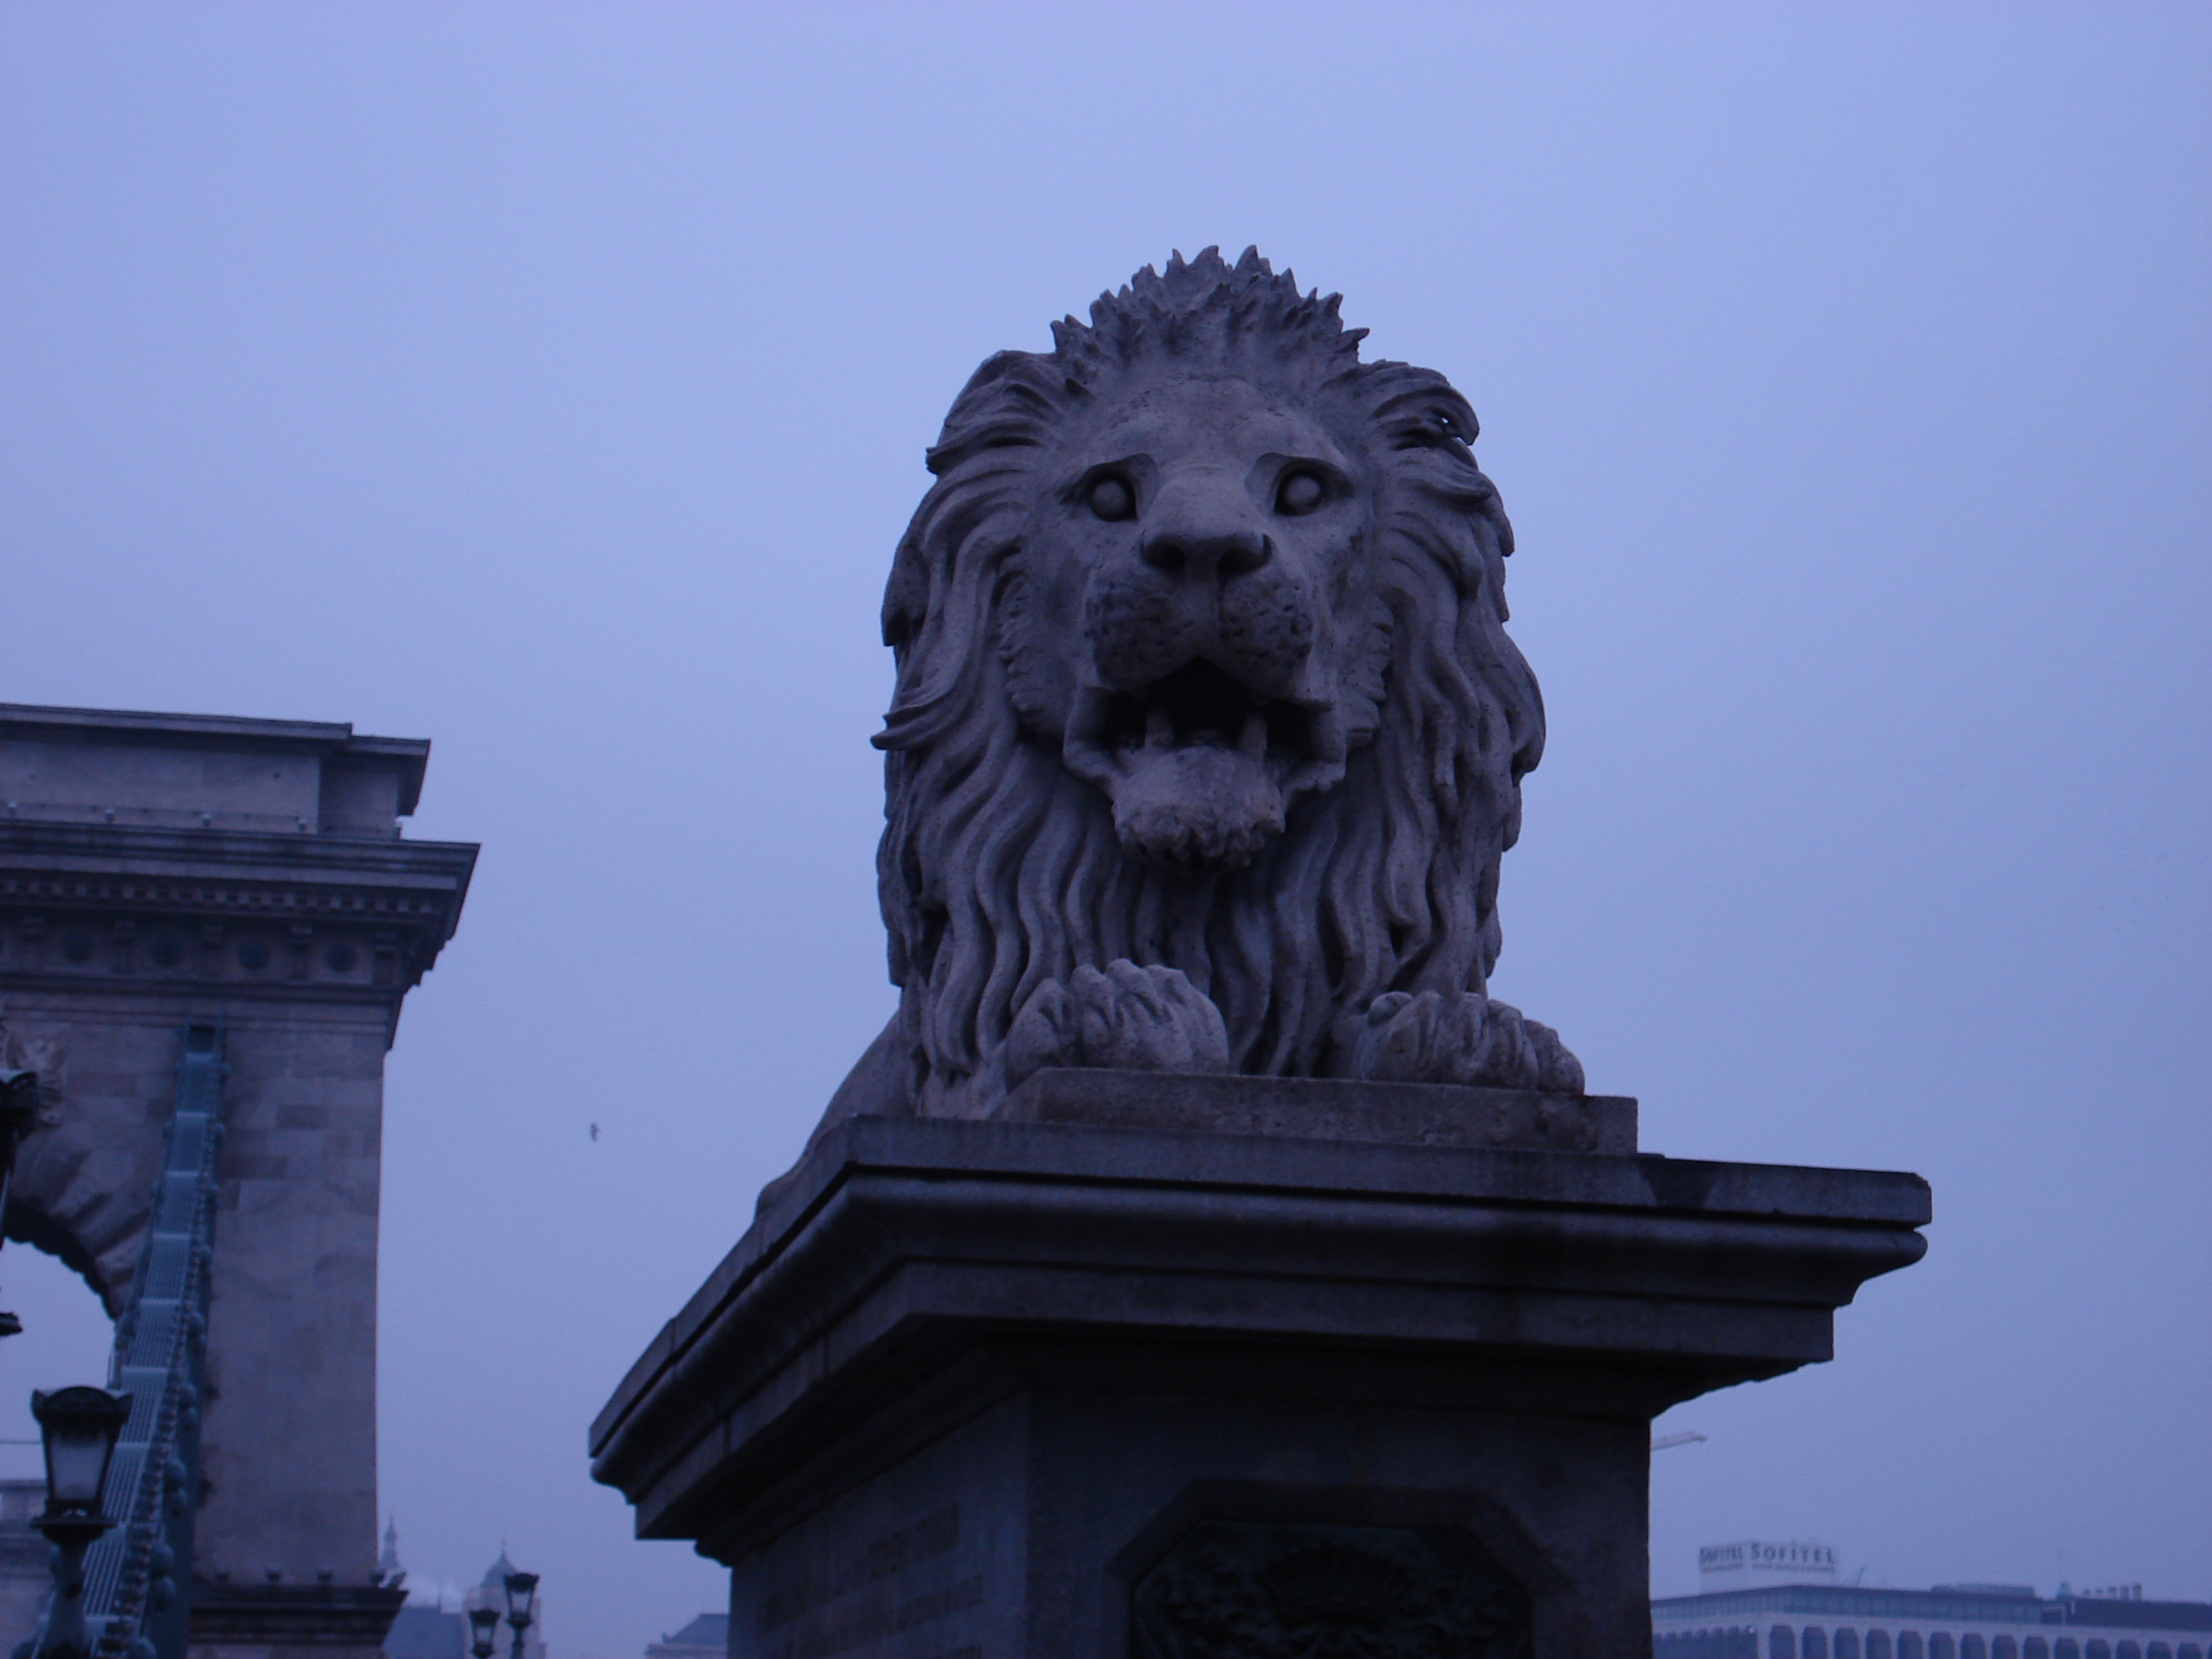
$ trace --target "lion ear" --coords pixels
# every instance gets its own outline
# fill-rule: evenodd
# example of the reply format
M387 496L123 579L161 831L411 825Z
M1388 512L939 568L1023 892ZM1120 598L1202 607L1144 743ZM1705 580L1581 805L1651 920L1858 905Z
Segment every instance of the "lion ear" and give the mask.
M971 455L984 450L1038 445L1055 402L1064 393L1080 393L1080 387L1061 385L1050 357L1018 350L996 352L979 367L952 404L935 444L926 452L925 463L931 472L941 479Z
M963 390L961 398L991 386L1029 367L1035 361L1035 354L1018 349L996 351L978 368Z

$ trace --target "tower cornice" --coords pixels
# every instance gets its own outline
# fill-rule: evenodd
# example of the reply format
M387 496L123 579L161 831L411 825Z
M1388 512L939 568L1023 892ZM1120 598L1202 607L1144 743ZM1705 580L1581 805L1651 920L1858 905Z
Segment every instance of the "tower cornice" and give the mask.
M384 1002L395 1018L400 1000L431 966L456 929L478 853L476 844L317 835L19 820L0 820L0 987L50 991L120 986L263 999Z

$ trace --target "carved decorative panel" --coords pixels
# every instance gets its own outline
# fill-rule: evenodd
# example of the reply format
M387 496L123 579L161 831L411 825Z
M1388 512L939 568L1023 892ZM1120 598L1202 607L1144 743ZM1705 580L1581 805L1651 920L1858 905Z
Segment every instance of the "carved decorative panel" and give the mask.
M1209 1522L1193 1528L1134 1589L1132 1626L1132 1659L1528 1659L1531 1624L1528 1595L1467 1532L1447 1528L1373 1528Z

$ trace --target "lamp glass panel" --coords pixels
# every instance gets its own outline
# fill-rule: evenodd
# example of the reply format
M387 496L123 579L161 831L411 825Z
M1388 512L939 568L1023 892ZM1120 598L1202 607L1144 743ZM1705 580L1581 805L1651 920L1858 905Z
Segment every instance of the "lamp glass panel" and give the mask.
M58 1506L82 1510L97 1504L114 1444L129 1416L131 1396L88 1386L75 1386L47 1393L33 1391L32 1412L40 1428L46 1461L50 1502Z
M538 1576L532 1573L517 1572L507 1576L505 1583L510 1619L530 1619Z
M93 1504L99 1498L112 1443L96 1425L70 1424L51 1425L46 1437L48 1488L51 1499L60 1505L82 1506Z

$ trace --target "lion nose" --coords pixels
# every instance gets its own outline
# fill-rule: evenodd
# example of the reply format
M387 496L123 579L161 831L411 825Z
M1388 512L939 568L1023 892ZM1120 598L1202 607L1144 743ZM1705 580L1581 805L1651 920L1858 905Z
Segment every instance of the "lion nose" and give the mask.
M1200 468L1170 474L1143 514L1138 550L1144 565L1176 582L1212 586L1263 567L1273 557L1273 545L1251 512L1240 482L1215 469Z
M1139 553L1146 565L1164 574L1202 581L1224 581L1266 565L1273 556L1270 538L1255 531L1239 529L1197 530L1166 528L1144 537Z

